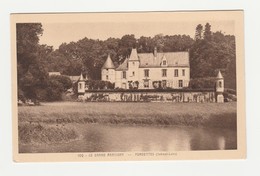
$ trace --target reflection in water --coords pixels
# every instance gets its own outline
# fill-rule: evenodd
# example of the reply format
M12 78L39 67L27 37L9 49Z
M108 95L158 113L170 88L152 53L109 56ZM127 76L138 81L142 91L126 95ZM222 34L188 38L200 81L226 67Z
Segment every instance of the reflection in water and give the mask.
M70 124L80 130L81 135L83 136L81 140L63 144L54 144L42 146L20 146L20 152L62 152L118 152L151 151L178 151L201 150L215 150L236 149L237 147L236 131L234 130L211 128L185 127L176 126L166 127L135 126L113 125L87 124L82 125L78 124Z
M221 135L218 139L219 148L220 150L224 150L225 148L225 138L222 136Z

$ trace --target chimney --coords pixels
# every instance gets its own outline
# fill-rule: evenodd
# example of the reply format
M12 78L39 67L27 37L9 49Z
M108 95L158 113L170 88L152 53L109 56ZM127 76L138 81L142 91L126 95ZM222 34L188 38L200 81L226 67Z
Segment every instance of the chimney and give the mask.
M154 50L154 57L157 57L157 47L155 47Z

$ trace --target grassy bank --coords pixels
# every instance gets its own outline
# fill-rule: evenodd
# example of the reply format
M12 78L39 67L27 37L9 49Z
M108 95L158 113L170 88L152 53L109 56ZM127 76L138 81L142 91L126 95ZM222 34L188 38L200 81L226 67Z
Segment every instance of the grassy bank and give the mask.
M60 124L73 123L91 123L116 124L139 125L178 125L193 126L214 127L236 129L236 102L228 103L155 103L102 103L98 102L94 103L66 102L60 102L58 103L46 103L41 106L31 107L18 107L18 115L19 123L29 122L30 123Z
M76 139L80 137L79 136L76 131L76 130L69 128L68 128L61 126L54 126L43 124L35 124L23 123L19 123L18 128L19 140L20 144L26 144L30 143L34 144L38 144L47 143L45 144L57 143L68 142Z

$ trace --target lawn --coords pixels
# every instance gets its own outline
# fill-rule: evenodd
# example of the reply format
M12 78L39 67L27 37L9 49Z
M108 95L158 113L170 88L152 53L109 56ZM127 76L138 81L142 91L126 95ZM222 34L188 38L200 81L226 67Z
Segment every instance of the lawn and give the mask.
M125 103L121 102L113 103L91 102L92 103L70 102L56 102L54 103L44 103L40 106L31 107L27 106L18 107L18 116L19 122L46 123L100 123L107 123L118 124L118 123L134 125L138 124L143 125L172 125L205 126L209 127L210 126L226 128L236 128L236 102L228 103Z

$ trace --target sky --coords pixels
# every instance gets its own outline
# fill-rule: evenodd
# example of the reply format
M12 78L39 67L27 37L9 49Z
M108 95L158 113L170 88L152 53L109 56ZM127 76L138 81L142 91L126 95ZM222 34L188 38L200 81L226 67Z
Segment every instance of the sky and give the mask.
M226 21L205 21L183 22L121 22L101 22L79 23L42 23L43 27L43 34L40 38L40 44L46 44L52 46L56 49L63 43L68 43L72 41L76 42L81 39L86 37L92 39L106 40L108 37L119 38L127 34L134 34L137 39L142 36L151 37L158 34L169 35L188 35L193 38L195 34L195 29L198 24L202 24L203 26L208 22L211 24L211 28L212 32L221 31L226 34L234 35L234 25L233 21Z

